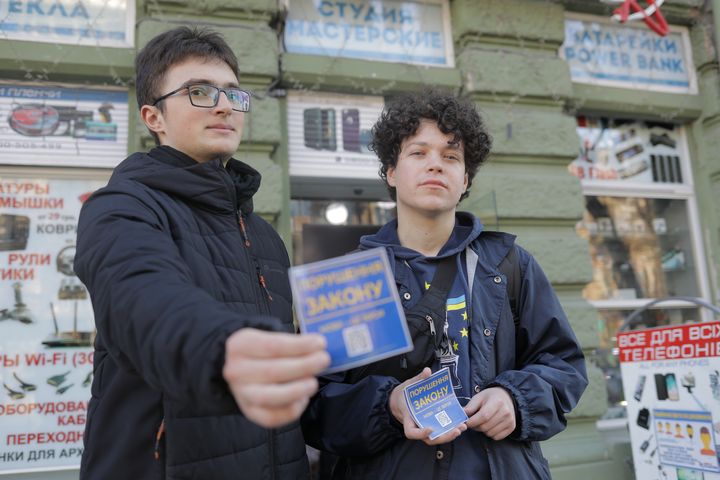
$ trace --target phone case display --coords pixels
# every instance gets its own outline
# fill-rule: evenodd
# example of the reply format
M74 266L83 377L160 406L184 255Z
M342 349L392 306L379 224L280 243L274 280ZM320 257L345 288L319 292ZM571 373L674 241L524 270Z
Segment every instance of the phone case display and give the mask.
M288 93L288 130L290 169L291 176L346 178L358 179L363 178L376 180L379 163L376 157L369 149L372 125L377 121L384 104L382 97L359 96L316 92L293 92Z
M682 171L681 156L678 143L679 133L673 124L631 120L584 117L577 117L578 126L577 130L580 140L579 156L569 165L570 172L582 180L593 181L628 181L646 183L683 183L684 176Z
M78 215L83 202L104 183L97 181L0 177L0 333L0 413L3 427L0 436L0 473L78 465L82 448L82 434L92 379L93 344L95 333L93 312L87 290L74 273L75 243ZM46 453L41 459L30 453L38 446L27 439L41 437L45 439L42 446Z
M318 150L325 150L336 151L335 110L330 108L311 108L303 110L304 128L304 143L306 147Z
M639 298L659 298L669 296L696 296L698 292L695 271L691 262L692 252L685 200L604 196L586 196L584 218L576 227L579 236L588 239L593 269L593 280L584 288L584 297L589 300L631 300Z

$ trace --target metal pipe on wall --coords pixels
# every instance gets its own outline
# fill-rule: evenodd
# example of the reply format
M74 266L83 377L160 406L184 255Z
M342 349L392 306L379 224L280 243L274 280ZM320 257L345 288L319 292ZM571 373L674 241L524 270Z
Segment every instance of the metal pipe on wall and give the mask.
M712 10L714 22L714 28L715 50L715 60L720 62L720 0L712 0Z

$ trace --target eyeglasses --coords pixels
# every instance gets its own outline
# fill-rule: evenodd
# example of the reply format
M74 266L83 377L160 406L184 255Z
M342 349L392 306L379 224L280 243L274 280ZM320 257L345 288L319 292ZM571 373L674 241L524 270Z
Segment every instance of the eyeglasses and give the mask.
M250 108L250 94L243 90L236 88L220 88L216 86L207 84L193 84L189 85L185 85L156 99L152 105L155 106L161 101L186 89L192 105L196 107L209 108L215 107L219 100L220 92L224 92L231 104L232 110L242 112L248 112Z

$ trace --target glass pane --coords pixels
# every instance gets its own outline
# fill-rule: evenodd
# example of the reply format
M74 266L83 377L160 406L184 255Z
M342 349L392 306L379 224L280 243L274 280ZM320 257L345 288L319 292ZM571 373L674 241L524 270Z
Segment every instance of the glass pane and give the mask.
M586 196L583 219L577 226L577 233L588 240L593 270L593 280L583 289L583 296L588 300L631 300L641 298L660 298L670 296L699 296L687 217L686 200L604 196Z
M577 130L580 142L580 151L578 156L569 166L570 172L585 181L625 181L652 184L683 184L687 178L682 169L679 128L671 124L633 120L581 117L577 117L578 126Z
M633 310L599 310L600 319L597 326L600 339L600 347L595 350L591 357L595 363L604 373L607 384L608 407L616 407L621 405L624 399L619 360L617 352L616 336L618 329ZM686 309L656 309L644 311L641 322L635 325L635 329L640 329L679 324L690 322L696 322L701 320L699 310L694 308Z
M292 199L291 204L293 247L293 264L297 265L345 254L357 248L359 239L362 235L374 233L383 225L395 217L395 202L362 201L342 200L344 201L326 200Z

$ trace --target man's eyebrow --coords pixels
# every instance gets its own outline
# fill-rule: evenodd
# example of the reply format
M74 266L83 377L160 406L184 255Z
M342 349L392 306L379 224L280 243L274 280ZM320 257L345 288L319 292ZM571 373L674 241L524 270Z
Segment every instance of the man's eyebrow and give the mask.
M462 149L460 141L449 141L448 140L446 149L447 148L455 150L460 150ZM414 141L409 143L403 148L407 148L412 146L416 146L425 147L429 145L427 142L419 141Z
M183 83L183 86L188 86L194 84L201 84L216 85L213 81L207 79L199 78L191 78ZM234 82L229 82L223 85L218 85L225 88L231 87L229 88L239 88L239 83L232 81Z

